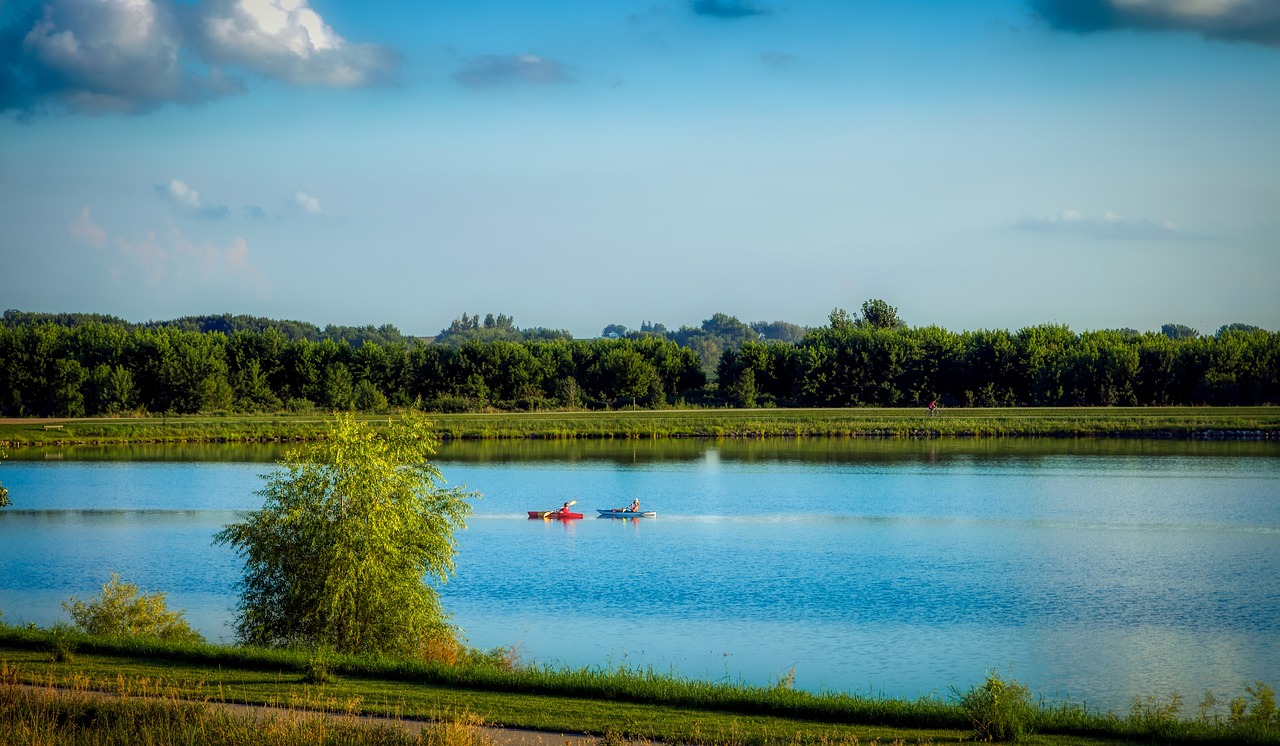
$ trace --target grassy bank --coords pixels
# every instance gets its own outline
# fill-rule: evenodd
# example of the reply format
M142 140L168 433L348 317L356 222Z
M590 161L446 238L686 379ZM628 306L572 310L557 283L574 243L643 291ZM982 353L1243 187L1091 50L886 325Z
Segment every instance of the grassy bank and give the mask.
M465 414L431 414L441 437L456 439L604 439L776 437L888 437L899 438L1023 436L1040 437L1103 437L1280 439L1280 407L1137 407L1129 408L983 408L942 410L935 418L916 408L804 409L731 409ZM207 416L17 420L0 420L0 442L9 446L117 443L306 441L322 436L326 416L261 415L216 417ZM362 416L372 423L387 422L388 415Z
M456 746L492 746L493 741L465 715L451 722L430 723L414 734L398 723L369 723L348 712L338 717L325 717L305 708L289 707L267 712L242 712L208 699L191 699L158 681L144 686L136 681L125 687L141 694L137 697L104 696L90 687L93 682L83 675L56 687L24 687L18 667L0 660L0 742L12 746L70 746L82 744L133 746L140 744L201 744L207 746Z
M788 743L853 743L873 740L946 743L973 737L974 713L956 698L907 700L791 690L784 682L772 687L712 683L626 669L565 669L499 666L481 661L459 666L353 656L328 656L319 661L308 653L209 645L178 645L134 639L94 638L70 632L0 627L0 659L13 669L13 679L28 683L86 687L134 695L162 685L166 696L188 699L276 704L427 719L445 719L460 712L474 713L487 723L557 732L583 732L682 742L757 745ZM1189 718L1170 700L1140 702L1127 717L1091 711L1073 704L1033 703L1020 715L1042 743L1131 742L1280 744L1280 721L1264 690L1250 700L1219 704Z

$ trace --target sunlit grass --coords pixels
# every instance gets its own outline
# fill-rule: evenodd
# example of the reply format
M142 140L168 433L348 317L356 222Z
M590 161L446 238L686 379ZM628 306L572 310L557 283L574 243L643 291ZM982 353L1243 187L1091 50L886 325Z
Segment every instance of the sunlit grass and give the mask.
M367 722L358 716L358 702L349 702L337 717L317 713L325 702L293 701L270 711L251 713L223 707L212 689L196 690L150 678L128 679L119 674L114 682L97 681L76 672L64 677L48 677L43 684L26 686L17 666L0 660L0 742L9 746L72 746L82 744L194 744L250 746L302 746L310 744L356 746L489 746L493 743L474 716L460 716L447 721L428 723L416 733L393 721Z
M635 439L693 437L710 438L823 436L905 438L1028 436L1044 437L1247 438L1276 437L1280 432L1280 407L1128 407L1120 408L974 408L941 410L933 418L922 408L637 410L633 411L430 414L441 437L461 439L565 439L590 438ZM317 439L324 433L325 416L262 415L214 417L202 416L0 422L0 441L14 445L151 442L272 442ZM360 416L371 423L386 422L388 415Z
M974 737L975 719L964 693L912 700L834 692L816 693L792 690L784 676L773 686L701 681L661 672L622 667L521 666L508 655L474 655L455 665L377 657L332 655L326 662L331 675L318 684L308 675L311 653L75 635L67 641L74 653L57 663L49 652L56 634L39 629L0 627L0 659L22 675L10 675L29 683L186 699L271 704L295 708L447 720L460 712L472 713L488 723L558 732L578 732L692 743L774 744L779 743L953 742ZM1194 711L1183 708L1181 697L1136 699L1132 711L1122 714L1098 712L1075 702L1032 701L1025 728L1039 742L1139 741L1177 743L1242 743L1280 744L1280 722L1271 688L1260 681L1246 686L1246 696L1218 699L1209 694Z

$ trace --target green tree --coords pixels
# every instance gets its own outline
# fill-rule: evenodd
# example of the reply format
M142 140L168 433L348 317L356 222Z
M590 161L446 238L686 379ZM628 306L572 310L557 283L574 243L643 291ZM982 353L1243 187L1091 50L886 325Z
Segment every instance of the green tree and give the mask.
M333 363L325 368L323 383L323 397L321 401L324 405L332 409L343 410L351 410L354 404L355 390L350 371L343 363Z
M1176 340L1187 339L1193 339L1200 336L1198 330L1183 324L1167 323L1162 325L1161 329L1161 333L1170 339Z
M233 377L236 407L245 411L272 411L280 409L281 403L271 389L266 375L257 359L250 359L244 367L236 372Z
M777 321L769 322L761 321L750 323L751 329L756 332L765 340L774 340L792 344L800 342L808 332L807 328L802 326L783 321Z
M862 304L860 317L856 323L860 326L866 326L878 329L899 329L907 327L905 322L900 319L897 313L897 308L880 299L869 299Z
M119 636L143 636L182 642L203 642L205 638L190 628L182 610L170 611L166 605L164 593L140 594L137 584L122 582L118 573L111 572L109 581L103 585L100 595L85 602L74 596L62 605L79 628L88 634Z
M662 390L656 370L635 351L629 347L620 346L609 350L602 355L595 368L595 378L604 399L630 399L634 408L637 399L646 396L654 389Z
M237 618L238 637L248 644L270 646L330 647L338 651L420 655L428 645L456 638L435 589L424 582L426 575L444 583L454 570L455 530L464 528L474 494L457 487L444 489L442 473L428 461L437 442L424 418L412 413L380 434L348 414L335 414L325 439L305 451L288 453L280 469L266 476L263 507L217 533L215 542L233 546L246 561Z
M1252 332L1261 330L1259 326L1238 322L1233 323L1221 326L1215 334L1216 337L1220 337L1230 332Z
M354 388L354 406L358 411L381 413L388 411L388 402L386 396L371 382L367 379L361 379Z
M855 327L855 321L849 313L843 309L836 307L830 313L828 317L830 327L833 332L842 333L847 332Z

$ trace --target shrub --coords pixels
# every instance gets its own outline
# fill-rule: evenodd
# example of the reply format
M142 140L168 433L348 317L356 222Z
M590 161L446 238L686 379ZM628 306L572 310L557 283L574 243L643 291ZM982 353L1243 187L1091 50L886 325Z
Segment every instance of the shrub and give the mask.
M1034 714L1030 692L1027 686L1019 682L1002 679L996 671L988 675L984 684L972 688L960 698L960 706L971 722L979 739L986 741L1015 741L1032 732L1032 721Z
M102 586L101 594L87 602L78 599L74 596L62 605L82 631L95 635L156 637L163 640L181 642L203 642L204 638L192 629L183 617L184 611L168 611L164 593L140 594L136 584L122 582L119 575L113 572L108 582Z
M1257 680L1254 686L1246 686L1246 690L1250 696L1253 702L1248 714L1247 720L1252 723L1266 727L1280 724L1280 711L1277 710L1275 692L1273 688L1265 682Z
M77 646L74 629L62 623L57 623L51 627L47 650L50 654L50 660L56 663L69 662L72 658Z
M317 410L314 403L307 399L303 398L290 398L284 404L285 409L290 412L298 414L305 413L311 413Z
M328 648L321 647L317 649L307 661L304 667L303 676L303 681L312 684L321 684L330 683L336 680L336 676L334 672L334 664L331 652Z
M1181 724L1180 716L1183 709L1184 701L1181 694L1173 692L1165 700L1154 696L1134 697L1130 705L1129 721L1138 726L1143 732L1166 737L1180 728Z

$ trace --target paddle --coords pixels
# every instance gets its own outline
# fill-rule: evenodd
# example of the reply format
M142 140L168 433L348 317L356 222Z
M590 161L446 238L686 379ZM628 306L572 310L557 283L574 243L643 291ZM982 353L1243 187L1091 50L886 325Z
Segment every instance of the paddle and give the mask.
M559 513L559 509L555 511L544 511L543 516L545 518L550 517ZM572 506L576 504L577 500L572 500L565 505Z

